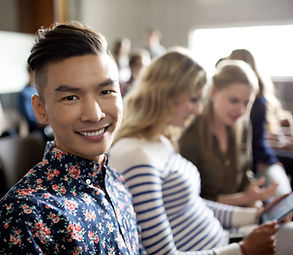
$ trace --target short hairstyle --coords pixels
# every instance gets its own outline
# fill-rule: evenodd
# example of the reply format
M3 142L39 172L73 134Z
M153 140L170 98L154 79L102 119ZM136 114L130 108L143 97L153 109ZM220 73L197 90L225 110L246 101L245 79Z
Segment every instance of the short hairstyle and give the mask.
M129 67L135 66L142 58L143 57L142 54L136 53L133 54L132 53L129 59Z
M116 141L123 137L141 137L153 139L164 132L169 122L173 115L174 108L177 100L180 95L189 93L200 90L206 83L206 74L203 68L190 56L190 52L182 48L173 48L163 55L157 58L149 65L145 69L138 79L131 91L126 95L125 99L124 114L121 127L116 137Z
M37 36L36 41L31 50L31 53L27 60L29 67L35 72L35 78L36 88L41 98L43 90L46 85L46 70L49 64L55 63L72 57L81 56L92 54L97 55L104 53L107 53L107 42L104 36L101 34L92 30L79 22L73 21L65 23L56 23L47 29L41 28L37 32Z

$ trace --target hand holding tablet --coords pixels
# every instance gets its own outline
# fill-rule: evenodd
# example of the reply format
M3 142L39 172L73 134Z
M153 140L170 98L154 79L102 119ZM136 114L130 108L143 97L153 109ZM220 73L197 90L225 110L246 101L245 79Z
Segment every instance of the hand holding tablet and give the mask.
M260 216L261 218L261 222L265 222L277 220L279 222L280 222L285 218L292 212L293 212L293 192L286 194L276 199L265 207Z

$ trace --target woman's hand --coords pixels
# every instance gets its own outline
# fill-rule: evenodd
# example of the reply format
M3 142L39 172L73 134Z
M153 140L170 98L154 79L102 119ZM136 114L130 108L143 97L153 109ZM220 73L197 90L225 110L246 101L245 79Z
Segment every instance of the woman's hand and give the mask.
M274 206L283 199L291 193L286 193L288 194L285 194L274 199L271 203L267 204L264 208L259 208L259 210L257 212L257 217L260 217L264 212L268 210ZM293 217L293 213L291 213L289 214L280 221L278 222L281 223L291 222Z
M265 183L265 177L262 177L256 180L248 186L244 192L244 195L247 201L247 204L253 206L258 200L263 201L265 201L274 196L276 192L277 186L278 188L278 183L277 183L273 181L271 185L267 187L263 188L260 187Z
M245 191L231 194L225 194L219 195L217 202L231 205L244 206L252 207L257 208L260 210L262 209L262 201L265 201L271 198L275 195L278 184L276 182L272 182L272 183L269 187L261 188L265 181L265 177L262 177L256 180L247 187Z
M279 228L276 221L267 223L261 225L255 229L239 243L242 251L243 255L272 255L276 253L276 237L275 235Z

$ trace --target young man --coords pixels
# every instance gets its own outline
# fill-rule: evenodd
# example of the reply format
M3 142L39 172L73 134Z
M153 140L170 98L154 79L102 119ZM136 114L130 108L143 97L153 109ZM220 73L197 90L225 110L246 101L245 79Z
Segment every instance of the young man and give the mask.
M119 89L117 68L113 59L107 52L107 44L103 36L78 23L69 23L56 25L49 29L40 29L38 33L38 40L31 50L31 54L28 59L28 64L35 74L37 95L33 96L32 101L35 114L41 123L51 125L54 133L54 142L48 142L43 160L29 171L4 197L0 202L0 254L140 254L144 252L140 245L136 220L132 204L132 199L119 174L107 166L107 158L104 153L110 146L121 121L122 109L122 102Z

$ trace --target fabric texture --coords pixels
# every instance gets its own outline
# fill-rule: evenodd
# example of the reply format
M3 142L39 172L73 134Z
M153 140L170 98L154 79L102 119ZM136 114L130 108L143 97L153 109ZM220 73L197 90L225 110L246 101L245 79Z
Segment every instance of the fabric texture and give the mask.
M236 232L238 227L242 224L253 224L255 220L256 210L230 206L221 204L211 201L204 200L199 196L200 190L200 177L196 167L190 162L174 151L172 145L164 136L158 141L153 142L135 138L122 138L110 148L109 165L123 173L126 182L133 196L134 206L139 223L142 229L142 243L148 254L178 254L182 253L187 254L241 254L238 244L228 245L228 234L221 226ZM235 216L245 220L241 222Z
M262 96L258 96L255 100L252 107L250 116L252 125L253 133L253 167L254 171L257 163L262 163L266 164L271 165L279 161L278 160L274 151L269 145L265 137L266 133L266 99Z
M34 167L4 196L0 202L0 254L145 254L140 244L135 214L132 205L132 197L124 184L122 175L107 166L107 160L102 164L74 156L62 151L49 142L46 149L43 160Z

